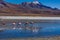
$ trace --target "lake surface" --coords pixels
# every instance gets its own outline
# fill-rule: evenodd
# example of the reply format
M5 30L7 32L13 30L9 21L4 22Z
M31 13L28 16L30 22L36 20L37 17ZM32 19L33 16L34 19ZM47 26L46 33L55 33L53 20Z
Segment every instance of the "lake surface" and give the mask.
M36 32L30 31L32 30L28 30L16 29L7 29L1 32L0 33L0 38L21 38L34 37L45 37L58 36L60 35L60 22L37 22L39 23L35 23L34 22L33 27L43 27ZM21 24L21 25L25 26L22 24ZM28 24L28 26L29 26L29 25ZM30 24L30 26L31 26L31 25Z

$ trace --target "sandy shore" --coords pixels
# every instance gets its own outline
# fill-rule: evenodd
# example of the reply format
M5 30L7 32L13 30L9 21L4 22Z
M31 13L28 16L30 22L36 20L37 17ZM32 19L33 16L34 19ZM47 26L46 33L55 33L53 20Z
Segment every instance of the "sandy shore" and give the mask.
M0 16L27 16L38 17L36 16L40 17L38 16L45 17L60 17L60 15L48 14L28 14L24 13L26 14L20 13L14 13L16 14L12 13L0 13Z
M1 40L60 40L60 35L59 37L55 37L45 38L25 38L13 39L0 39Z

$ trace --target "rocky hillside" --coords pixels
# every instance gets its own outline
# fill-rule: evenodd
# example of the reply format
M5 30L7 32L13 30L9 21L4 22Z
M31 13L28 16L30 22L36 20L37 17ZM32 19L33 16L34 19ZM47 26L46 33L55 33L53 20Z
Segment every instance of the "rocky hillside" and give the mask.
M6 2L2 0L0 0L0 16L55 16L53 15L58 16L60 16L60 10L56 8L52 8L44 5L41 3L37 1L29 2L24 2L20 4L13 4Z

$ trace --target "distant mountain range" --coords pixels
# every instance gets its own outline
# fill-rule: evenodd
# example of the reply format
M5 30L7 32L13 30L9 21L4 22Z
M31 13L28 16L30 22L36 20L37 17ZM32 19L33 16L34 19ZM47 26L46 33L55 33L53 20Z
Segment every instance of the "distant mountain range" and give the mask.
M26 15L29 16L30 15L35 16L33 15L41 16L45 16L46 14L46 16L50 15L54 15L52 16L56 15L60 16L60 10L57 8L52 8L48 6L46 6L41 3L37 1L29 2L24 2L20 4L13 4L6 2L2 0L0 0L0 16L23 16L21 15L26 16Z

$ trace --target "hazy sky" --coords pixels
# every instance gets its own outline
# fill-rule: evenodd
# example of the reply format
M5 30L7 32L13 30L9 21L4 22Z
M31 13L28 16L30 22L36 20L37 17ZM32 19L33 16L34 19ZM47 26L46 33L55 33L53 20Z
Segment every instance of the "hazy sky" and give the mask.
M55 8L55 7L60 9L60 0L37 0L40 2L45 5ZM32 2L34 0L6 0L4 1L16 4L20 4L22 2Z

